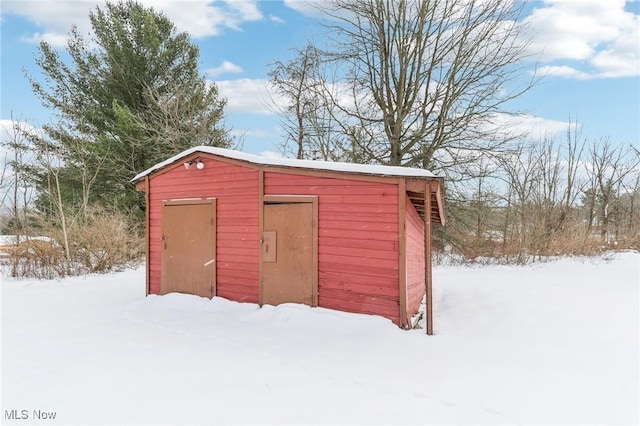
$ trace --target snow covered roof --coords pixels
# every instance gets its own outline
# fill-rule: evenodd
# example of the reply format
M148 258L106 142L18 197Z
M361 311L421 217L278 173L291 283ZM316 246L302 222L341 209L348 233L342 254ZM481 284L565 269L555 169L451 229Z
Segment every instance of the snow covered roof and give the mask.
M341 172L349 173L375 175L423 178L435 177L435 175L428 170L398 166L392 166L357 164L340 162L333 162L309 160L302 160L259 156L228 149L206 146L196 146L180 153L162 162L157 164L135 176L132 180L132 183L151 173L164 167L174 163L185 157L198 152L205 153L242 161L258 165L262 165Z

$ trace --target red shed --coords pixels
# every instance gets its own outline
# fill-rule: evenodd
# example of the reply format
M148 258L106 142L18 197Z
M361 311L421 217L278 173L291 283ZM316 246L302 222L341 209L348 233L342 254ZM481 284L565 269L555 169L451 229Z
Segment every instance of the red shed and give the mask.
M422 169L262 157L219 148L201 146L187 150L137 175L133 180L137 188L146 193L147 215L147 294L186 293L209 297L220 296L231 300L265 304L292 302L351 312L382 315L402 327L409 327L411 318L417 311L423 295L427 294L427 332L432 333L431 290L431 222L444 223L441 179Z

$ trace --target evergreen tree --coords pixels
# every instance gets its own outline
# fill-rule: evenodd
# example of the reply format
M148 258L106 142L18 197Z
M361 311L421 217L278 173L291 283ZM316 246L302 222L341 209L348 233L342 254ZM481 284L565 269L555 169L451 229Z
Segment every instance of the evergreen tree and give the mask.
M27 75L34 91L41 99L44 106L57 112L57 123L43 127L47 136L35 142L40 154L46 153L46 159L56 158L55 166L62 196L66 202L75 205L82 203L96 204L120 210L140 209L141 199L129 182L133 176L160 161L185 149L197 145L229 146L228 134L222 124L225 100L219 98L217 87L209 83L198 71L199 50L187 33L178 33L173 23L163 14L130 0L125 2L107 3L103 9L98 7L89 14L93 33L88 40L74 26L70 31L65 56L61 55L46 42L40 43L36 60L44 78L40 79ZM51 160L36 179L43 194L47 194L52 164ZM46 201L40 200L40 206L45 207Z

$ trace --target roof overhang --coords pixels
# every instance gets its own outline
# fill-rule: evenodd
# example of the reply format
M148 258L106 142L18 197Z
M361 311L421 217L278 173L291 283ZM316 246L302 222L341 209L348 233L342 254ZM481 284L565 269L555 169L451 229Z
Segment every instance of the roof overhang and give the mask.
M445 214L443 194L443 178L435 177L426 181L421 179L407 179L405 186L408 197L420 216L425 220L425 201L427 196L430 197L430 204L431 208L429 215L431 223L438 223L444 226L446 221Z

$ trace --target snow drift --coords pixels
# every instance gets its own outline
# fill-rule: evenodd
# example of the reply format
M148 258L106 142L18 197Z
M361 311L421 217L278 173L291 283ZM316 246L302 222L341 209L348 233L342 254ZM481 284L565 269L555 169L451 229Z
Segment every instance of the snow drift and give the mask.
M423 330L402 331L386 319L290 304L266 307L179 294L144 297L144 270L55 281L2 281L2 420L4 424L46 424L35 417L38 413L56 413L48 424L546 424L621 424L638 422L639 303L638 298L640 254L622 253L595 260L567 259L529 266L441 267L434 270L435 336L426 336Z

